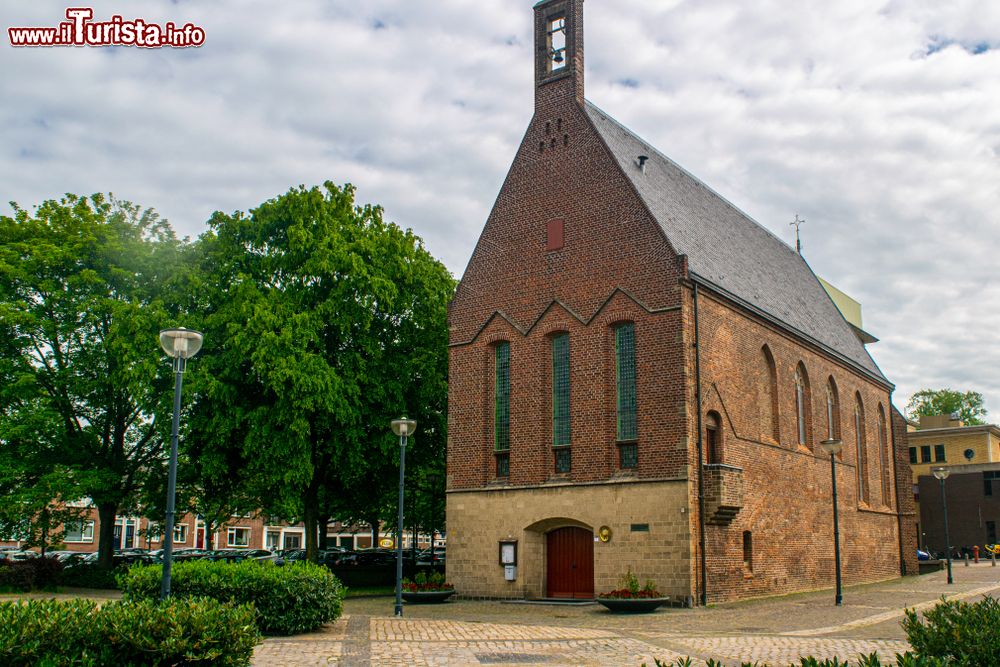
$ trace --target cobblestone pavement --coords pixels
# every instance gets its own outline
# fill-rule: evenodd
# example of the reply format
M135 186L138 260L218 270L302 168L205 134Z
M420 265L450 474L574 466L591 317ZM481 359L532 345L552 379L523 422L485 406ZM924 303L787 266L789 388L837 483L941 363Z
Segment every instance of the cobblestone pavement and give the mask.
M406 606L403 618L393 618L391 598L348 599L343 618L312 635L268 639L256 650L254 666L340 665L347 667L366 665L468 666L477 665L653 665L654 657L666 662L689 655L697 666L711 658L738 665L740 660L759 661L782 667L798 661L799 655L845 659L876 652L887 658L908 648L900 624L904 608L926 609L943 596L972 600L987 594L1000 595L1000 569L984 564L955 567L955 584L947 586L943 572L845 588L843 606L835 607L831 590L689 609L662 609L652 614L632 616L612 615L597 604L555 605L518 602L456 600L442 605Z

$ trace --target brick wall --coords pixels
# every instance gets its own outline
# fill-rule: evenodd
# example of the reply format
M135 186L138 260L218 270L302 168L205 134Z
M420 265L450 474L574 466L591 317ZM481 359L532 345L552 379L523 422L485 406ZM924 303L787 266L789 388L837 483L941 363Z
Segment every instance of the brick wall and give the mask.
M493 363L492 344L507 339L511 352L511 484L532 483L546 479L551 469L551 414L548 377L552 370L548 336L557 331L570 332L573 458L572 480L605 478L615 466L614 378L612 324L628 319L636 323L640 464L640 475L674 475L685 466L682 439L685 434L679 288L684 267L603 146L582 109L571 98L540 103L450 307L449 487L475 488L491 480ZM563 249L546 253L547 222L554 218L565 220ZM558 136L555 148L546 139Z
M901 575L918 575L918 566L916 551L919 543L918 528L919 513L916 509L913 490L913 479L908 456L908 437L907 424L902 414L893 406L891 418L896 470L896 482L899 518L901 565Z
M829 458L818 444L827 437L826 382L832 376L837 386L840 402L838 433L845 445L837 466L843 575L846 584L896 577L900 567L894 462L898 454L888 460L889 494L884 497L876 417L879 405L890 407L888 389L704 290L699 292L699 313L703 414L713 411L721 415L721 463L742 468L743 506L730 525L706 525L706 547L709 601L832 586L834 579L831 469ZM855 395L860 393L864 406L870 504L859 501L853 408ZM795 369L804 368L808 381L807 444L798 444ZM760 349L766 344L772 353L777 373L778 440L770 437L769 373ZM743 563L743 531L752 534L752 569Z
M983 547L988 539L987 522L993 521L996 526L1000 526L1000 481L992 482L993 495L984 495L984 475L982 471L959 473L953 470L945 482L948 510L949 534L951 546L956 549L978 545L980 549L980 558L984 557ZM925 543L930 550L943 555L945 550L943 511L940 481L930 475L919 476L920 510L921 525L926 534Z

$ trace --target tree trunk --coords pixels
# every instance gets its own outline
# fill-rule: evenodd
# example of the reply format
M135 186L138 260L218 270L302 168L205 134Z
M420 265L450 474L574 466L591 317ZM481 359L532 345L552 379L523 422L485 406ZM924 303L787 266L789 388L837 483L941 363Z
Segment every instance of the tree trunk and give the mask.
M114 530L117 507L111 503L100 503L98 506L98 514L100 526L99 537L99 548L98 563L101 568L110 570L113 567L114 541Z
M318 495L315 487L315 483L311 483L305 494L303 519L305 531L305 539L306 559L314 563L318 561L317 539L318 515L317 507L318 503Z
M42 524L41 529L41 533L40 556L45 558L48 539L48 528L49 518L47 510L42 510L41 517Z
M319 518L318 524L319 532L319 550L327 550L329 547L327 535L328 526L330 521L330 516L324 516Z

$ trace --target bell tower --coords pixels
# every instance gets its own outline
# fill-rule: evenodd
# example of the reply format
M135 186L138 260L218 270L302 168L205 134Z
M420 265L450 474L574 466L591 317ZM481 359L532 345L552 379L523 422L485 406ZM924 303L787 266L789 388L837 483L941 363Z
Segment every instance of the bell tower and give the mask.
M536 109L555 103L572 100L581 105L584 101L584 55L583 0L543 0L534 6L535 17L534 30L535 59Z

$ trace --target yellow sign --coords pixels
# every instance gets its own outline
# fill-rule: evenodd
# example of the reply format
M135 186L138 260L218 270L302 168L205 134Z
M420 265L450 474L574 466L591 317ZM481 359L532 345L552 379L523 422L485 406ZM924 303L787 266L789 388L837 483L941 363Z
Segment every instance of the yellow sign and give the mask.
M394 542L392 538L383 538L379 540L379 546L382 548L391 548L394 546Z

